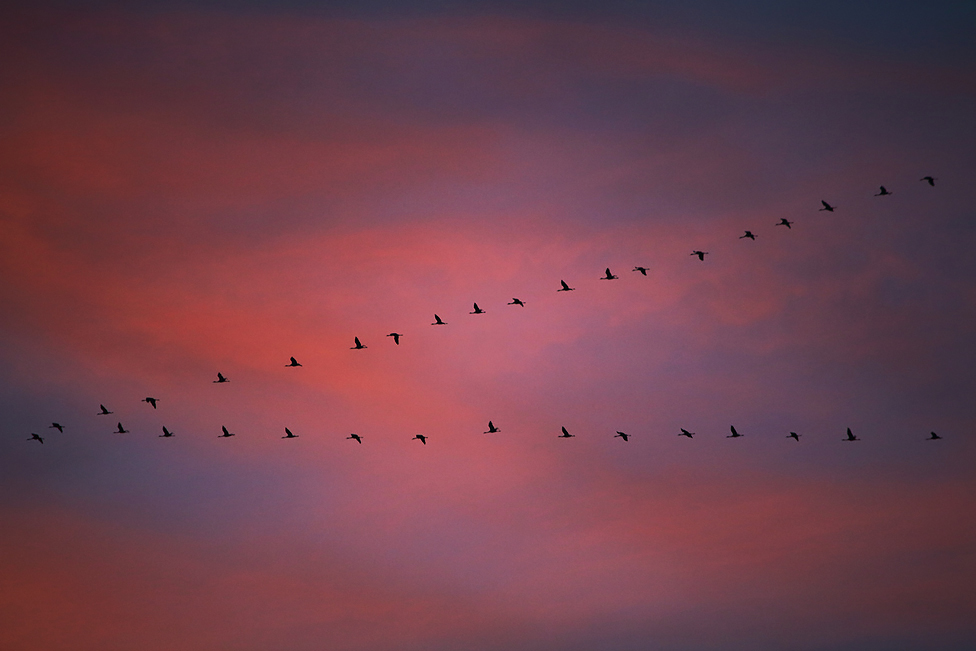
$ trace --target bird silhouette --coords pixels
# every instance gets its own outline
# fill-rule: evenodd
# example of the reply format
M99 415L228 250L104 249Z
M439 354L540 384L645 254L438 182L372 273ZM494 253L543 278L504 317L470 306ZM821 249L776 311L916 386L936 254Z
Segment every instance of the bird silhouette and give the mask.
M939 440L943 438L936 433L936 432L932 431L931 433L930 431L930 436L927 440Z
M486 312L480 308L477 303L474 303L473 306L474 307L474 311L473 311L468 314L482 314Z
M575 436L568 433L567 429L563 426L562 428L561 426L562 434L558 437L561 438L570 438Z
M142 401L150 404L155 410L156 408L156 404L159 399L151 397L147 397Z
M693 251L690 255L694 256L698 256L701 261L704 261L704 256L708 254L708 252L701 251L699 250L695 250L697 251Z
M753 240L753 242L756 238L754 234L749 230L744 231L744 235L739 237L739 239L741 239L748 238Z
M934 187L936 178L935 178L931 176L925 176L920 179L920 181L924 181L928 183L929 185Z
M799 442L799 439L800 435L794 432L790 432L787 436L787 438L792 438L798 442Z
M396 345L399 345L399 338L404 335L403 334L394 332L387 335L389 337L393 337Z
M357 441L360 445L362 442L362 437L357 434L353 433L348 437L346 437L347 440L351 439Z
M612 274L610 268L608 267L605 271L605 276L604 276L599 279L610 280L618 279L618 276Z
M287 367L300 367L303 365L297 361L295 357L290 357L290 363L285 365Z
M235 436L236 434L232 433L231 434L225 426L221 426L222 431L223 433L217 437L219 438L223 437L223 438Z
M229 382L229 379L225 378L219 371L217 374L217 380L213 381L213 383L222 383Z
M500 429L495 427L492 422L493 421L489 421L488 426L489 424L489 430L483 433L495 433L500 431Z
M58 423L54 422L48 427L50 428L54 428L58 429L61 434L64 430L64 426Z
M629 439L629 435L623 432L617 431L616 436L615 434L614 438L618 438L616 437L622 438L626 443Z
M446 325L447 323L442 321L442 319L436 314L434 314L435 322L430 325Z
M354 337L355 342L355 346L349 348L352 349L357 349L355 350L364 349L368 346L364 346L357 337Z
M521 300L517 298L513 298L511 302L506 304L509 305L518 305L524 307L525 303Z
M818 210L820 211L824 211L833 212L836 208L836 206L832 206L827 202L822 200L821 202L823 206L824 207Z
M576 289L574 288L569 287L567 283L563 280L560 281L561 287L562 288L556 291L572 291Z
M847 428L847 438L841 440L848 441L859 441L860 439L853 434L850 428Z
M887 196L893 194L892 192L887 191L884 185L880 186L880 192L875 194L874 196Z
M44 443L44 439L36 433L32 433L30 439L27 439L27 441L37 440L38 441L42 444Z
M164 425L162 428L163 434L158 437L171 437L174 435L173 432L169 431Z
M735 438L743 436L737 432L734 426L730 426L731 433L732 434L726 437L729 438Z
M687 430L683 428L680 428L680 432L678 436L684 436L688 438L693 438L694 433Z
M290 428L285 427L284 430L286 434L287 435L281 438L297 438L297 435L295 435L288 429Z
M426 436L421 434L417 434L412 440L420 440L425 446L427 437Z
M100 406L101 411L96 415L108 415L113 413L115 412L109 411L102 403Z
M643 276L647 276L647 274L648 268L641 266L637 266L632 269L632 271L636 271L640 272Z
M776 224L777 225L783 225L790 229L793 222L792 222L785 218L781 218L781 221Z
M129 431L124 429L124 428L121 422L120 421L117 425L118 429L117 429L116 433L129 433Z

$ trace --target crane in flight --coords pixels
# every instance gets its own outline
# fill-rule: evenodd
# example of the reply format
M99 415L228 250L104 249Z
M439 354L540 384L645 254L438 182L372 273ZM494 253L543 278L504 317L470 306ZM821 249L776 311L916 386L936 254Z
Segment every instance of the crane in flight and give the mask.
M606 280L611 280L618 279L618 276L612 274L610 268L608 267L605 271L605 276L603 276L599 279Z
M836 206L832 206L827 202L823 200L821 202L823 206L819 211L823 211L834 212L836 208Z
M943 438L935 432L933 430L931 433L930 431L930 436L927 440L939 440Z
M860 439L854 435L849 427L847 429L847 437L841 440L848 441L859 441Z
M562 288L556 291L574 291L575 289L568 286L568 285L564 280L560 280L561 287Z
M489 426L489 430L483 433L495 433L500 431L500 429L494 426L492 421L489 421L488 426Z
M684 436L691 439L694 435L695 433L687 430L683 428L680 428L681 432L677 435L680 436Z
M800 435L795 432L790 432L787 436L787 438L791 438L799 442L799 439Z
M162 428L163 434L158 437L171 437L175 434L174 433L170 431L164 426Z
M785 226L789 229L791 229L791 225L796 222L789 221L787 218L781 218L781 221L776 224L777 225L781 225Z
M730 426L731 433L732 434L726 437L729 438L737 438L742 436L742 435L738 433L734 426Z
M393 337L396 345L399 345L399 338L404 334L400 333L392 332L394 333L390 333L386 336L391 337Z
M707 252L702 251L698 250L695 250L689 255L696 256L701 260L699 261L704 261L704 257L709 253Z
M213 383L224 383L229 382L229 379L224 377L219 371L217 374L217 380L213 381Z
M357 441L360 445L362 442L362 437L357 434L353 433L348 437L346 437L347 440L351 439Z
M293 438L297 438L297 435L295 435L288 429L290 428L285 427L284 430L286 435L280 438L289 438L287 439Z
M61 434L64 430L64 426L58 423L54 422L47 428L53 428L58 429Z
M96 415L108 415L113 413L115 412L109 411L102 403L100 406L101 411Z
M875 194L874 196L888 196L894 194L886 189L884 185L880 186L880 192Z
M285 365L285 367L300 367L303 365L297 361L295 357L291 356L293 357L290 357L290 363Z
M222 431L223 433L217 437L219 438L223 438L235 436L237 434L231 433L230 433L226 427L227 426L221 426Z
M150 397L147 397L141 401L148 403L149 404L155 409L157 408L156 405L159 399L157 398Z
M355 345L352 347L349 348L358 350L367 348L367 346L364 346L357 337L354 337Z
M506 304L509 305L518 305L524 307L525 303L521 300L517 298L513 298L511 302Z
M486 312L477 305L476 301L474 304L473 302L474 311L468 313L471 314L482 314Z
M430 325L445 325L448 323L444 322L436 313L434 314L435 322Z
M418 434L410 440L419 440L423 443L422 444L426 445L426 441L427 437L426 436L421 434Z
M629 435L623 432L619 431L617 431L616 435L613 437L616 438L618 437L623 439L626 443L629 439Z
M116 433L129 433L129 431L124 429L124 428L121 422L120 421L117 425L118 429L117 429Z
M562 438L570 438L576 436L569 433L565 427L563 426L562 428L561 426L562 434L557 437Z
M632 269L632 271L636 271L641 273L643 276L647 276L647 274L648 268L641 266L637 266Z
M31 433L31 438L26 440L29 441L36 440L42 444L44 443L44 439L36 433Z
M928 182L927 183L934 188L935 182L937 179L931 176L925 176L920 179L920 181Z

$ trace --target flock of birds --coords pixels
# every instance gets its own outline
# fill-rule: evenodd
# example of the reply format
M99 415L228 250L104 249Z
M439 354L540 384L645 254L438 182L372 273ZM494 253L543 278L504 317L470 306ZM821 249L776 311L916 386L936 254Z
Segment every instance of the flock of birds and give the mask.
M608 266L600 280L615 280L619 279ZM861 440L848 428L842 441L853 442ZM838 208L822 199L820 211L833 212ZM155 410L160 399L155 397L147 397L140 401L145 402ZM774 225L791 229L795 222L783 218ZM367 348L356 335L351 350L361 350ZM618 430L612 438L619 438L626 443L632 435ZM449 325L436 312L431 326ZM560 287L557 292L575 291L575 287L570 287L564 280L560 280ZM496 433L501 431L490 419L485 434ZM557 438L574 438L575 434L570 433L564 425ZM235 433L229 431L226 426L221 426L222 433L217 438L235 437ZM679 437L693 438L696 433L680 427ZM694 250L690 255L704 261L708 251ZM391 332L386 337L392 337L395 345L399 345L403 333ZM47 429L57 429L60 433L64 433L65 425L53 421ZM302 366L293 355L284 367L293 368ZM346 439L362 444L363 436L352 432ZM755 241L756 235L750 230L746 230L738 239L749 239ZM479 315L487 313L475 301L471 315ZM36 433L31 433L31 437L26 441L36 441L43 445L45 438ZM882 185L875 197L882 197L894 194ZM176 434L163 426L160 438L171 438ZM285 426L283 439L292 439L299 437ZM229 383L229 378L218 372L215 384ZM931 176L924 176L920 180L934 187L937 179ZM730 428L731 433L726 438L738 438L743 437L732 424ZM99 416L115 414L104 405L100 404ZM411 440L418 440L426 446L428 436L417 433ZM114 433L124 434L129 433L120 420ZM506 304L525 307L525 302L516 297ZM631 270L647 276L648 267L636 266ZM799 442L801 434L792 431L785 437ZM932 431L925 440L939 440L943 437Z

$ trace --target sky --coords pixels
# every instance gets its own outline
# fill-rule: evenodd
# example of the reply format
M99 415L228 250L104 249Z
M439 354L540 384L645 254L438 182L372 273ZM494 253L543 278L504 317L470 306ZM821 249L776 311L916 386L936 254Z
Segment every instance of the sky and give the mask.
M957 650L976 648L976 398L976 11L972 3L754 2L743 3L345 2L31 3L0 8L0 458L0 649L21 650L552 650Z

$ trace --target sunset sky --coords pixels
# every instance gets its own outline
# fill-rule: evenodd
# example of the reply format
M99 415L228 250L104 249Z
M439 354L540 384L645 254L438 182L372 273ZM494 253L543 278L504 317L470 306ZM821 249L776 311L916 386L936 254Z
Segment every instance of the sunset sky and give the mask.
M970 2L619 2L336 3L284 2L23 3L0 14L0 650L311 651L959 650L976 648L976 40L976 5Z

